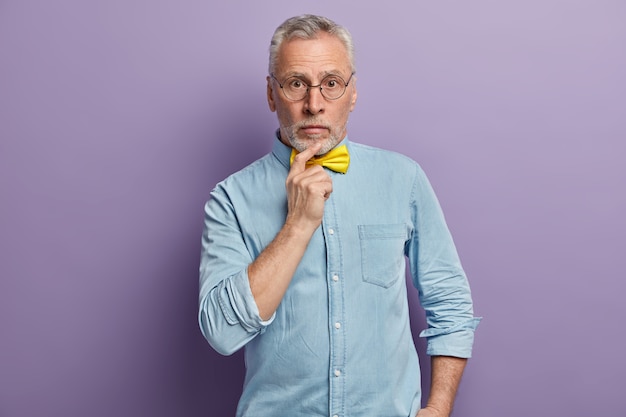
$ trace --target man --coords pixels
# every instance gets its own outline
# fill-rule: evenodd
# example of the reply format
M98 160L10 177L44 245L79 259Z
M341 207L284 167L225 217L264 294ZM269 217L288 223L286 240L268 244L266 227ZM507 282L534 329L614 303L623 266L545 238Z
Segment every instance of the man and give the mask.
M426 177L418 165L402 155L354 143L347 139L346 124L357 99L352 40L346 29L323 17L306 15L288 19L276 31L271 41L267 96L270 110L277 113L279 125L272 152L217 185L207 203L200 272L200 327L207 340L219 353L230 354L245 346L246 377L236 416L359 416L368 417L393 416L448 417L466 361L470 354L478 319L474 318L468 284L439 206ZM427 404L422 410L418 359L410 330L405 275L405 255L430 327L420 335L428 338L428 354L432 355L432 388ZM322 156L332 157L329 165L323 166Z

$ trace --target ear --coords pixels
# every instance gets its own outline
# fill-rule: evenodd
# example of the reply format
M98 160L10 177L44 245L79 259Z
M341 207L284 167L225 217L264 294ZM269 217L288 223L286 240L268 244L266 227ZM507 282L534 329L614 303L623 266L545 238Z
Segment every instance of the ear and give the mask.
M267 97L269 108L271 112L275 112L276 110L276 106L273 95L272 80L270 76L266 76L267 84Z
M356 83L356 77L353 77L352 84L352 93L350 103L350 112L352 112L355 107L357 100L357 96L358 96L357 92Z

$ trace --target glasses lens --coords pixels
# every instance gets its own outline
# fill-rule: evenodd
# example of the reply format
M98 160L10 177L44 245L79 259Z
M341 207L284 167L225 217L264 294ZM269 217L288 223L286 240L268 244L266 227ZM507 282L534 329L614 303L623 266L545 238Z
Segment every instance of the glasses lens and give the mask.
M337 99L343 95L346 89L346 84L342 78L338 76L332 75L324 78L321 83L321 91L323 96L328 99L332 100Z
M308 86L305 82L298 78L294 77L290 77L284 82L283 86L283 90L285 94L288 99L297 101L303 99L306 95L308 90Z

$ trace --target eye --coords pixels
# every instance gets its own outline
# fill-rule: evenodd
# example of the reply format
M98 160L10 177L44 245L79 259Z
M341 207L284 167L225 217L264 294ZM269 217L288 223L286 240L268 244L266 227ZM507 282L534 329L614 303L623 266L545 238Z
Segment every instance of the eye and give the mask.
M342 85L340 80L336 77L330 77L326 79L325 79L323 83L323 87L329 89L335 89L341 86Z
M293 90L304 89L306 88L306 84L301 80L296 78L292 78L288 80L287 85L289 88Z

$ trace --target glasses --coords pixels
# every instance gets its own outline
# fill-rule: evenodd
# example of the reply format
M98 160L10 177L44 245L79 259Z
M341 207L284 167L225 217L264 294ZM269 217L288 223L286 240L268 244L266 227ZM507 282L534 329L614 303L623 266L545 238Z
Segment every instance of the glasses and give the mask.
M343 96L354 74L352 72L347 82L341 77L337 75L328 75L324 77L318 85L310 85L301 79L295 76L289 77L282 84L273 74L269 74L279 85L287 99L291 101L299 101L304 99L312 88L319 88L323 97L328 100L336 100Z

